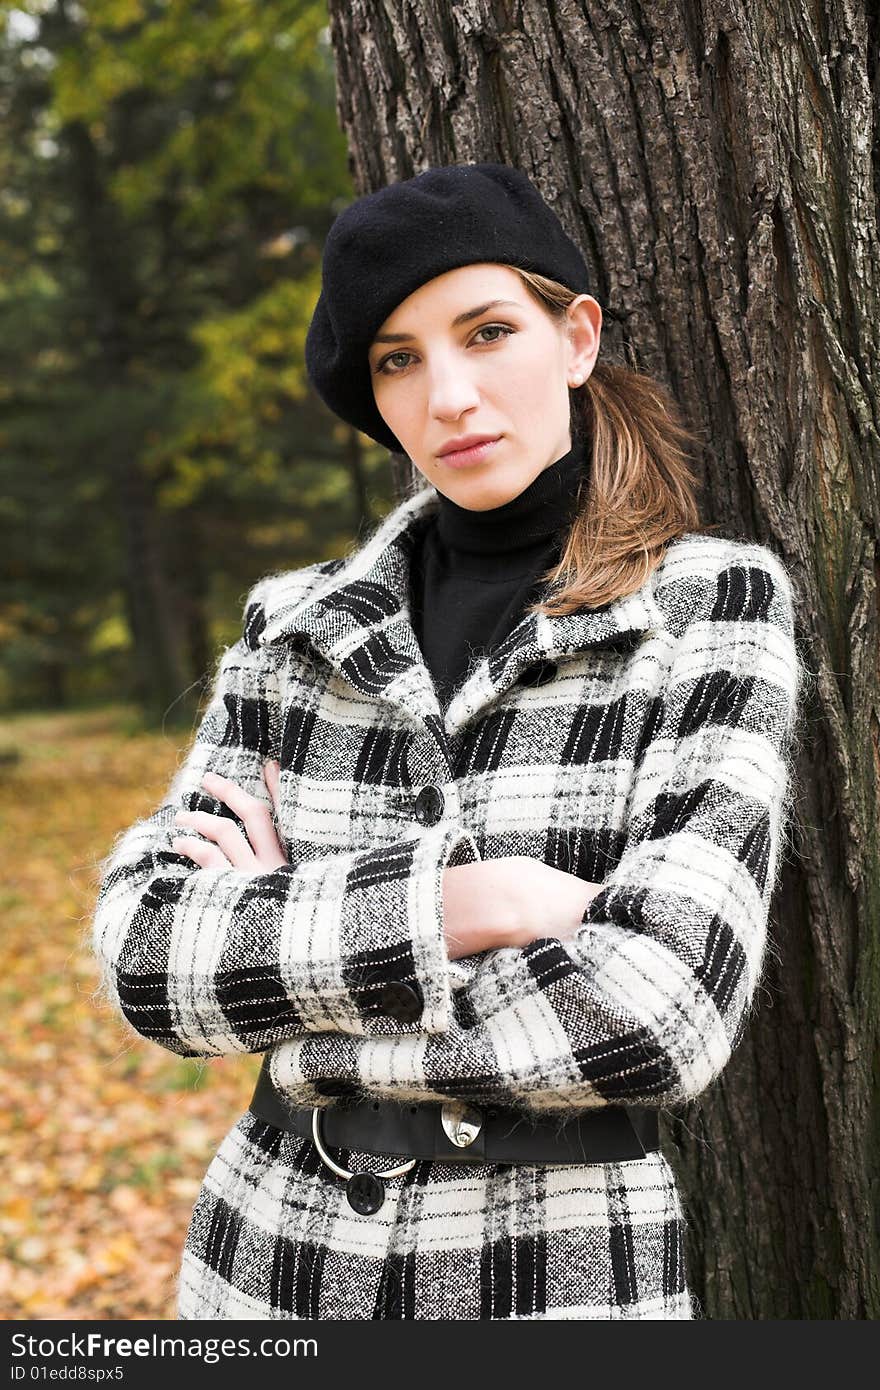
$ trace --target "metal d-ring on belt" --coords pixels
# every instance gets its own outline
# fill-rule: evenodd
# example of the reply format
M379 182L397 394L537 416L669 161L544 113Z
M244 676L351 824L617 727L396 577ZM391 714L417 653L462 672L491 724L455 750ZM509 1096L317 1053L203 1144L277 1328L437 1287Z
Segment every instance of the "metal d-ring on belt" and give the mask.
M345 1183L349 1204L362 1215L376 1212L384 1201L384 1180L407 1173L421 1160L501 1164L602 1163L639 1159L660 1147L657 1111L646 1107L607 1105L579 1114L562 1124L557 1116L538 1121L517 1111L495 1107L484 1109L455 1100L414 1105L375 1101L341 1103L315 1109L291 1107L273 1085L269 1070L269 1054L265 1054L249 1110L259 1119L312 1141L325 1166ZM329 1155L327 1146L369 1153L400 1155L404 1162L377 1173L352 1173Z
M326 1151L321 1141L319 1123L320 1107L312 1110L312 1136L316 1149L327 1167L346 1182L347 1197L351 1206L362 1214L370 1214L379 1209L384 1199L384 1180L405 1174L414 1167L419 1159L413 1158L395 1167L375 1173L366 1172L354 1173L338 1165Z

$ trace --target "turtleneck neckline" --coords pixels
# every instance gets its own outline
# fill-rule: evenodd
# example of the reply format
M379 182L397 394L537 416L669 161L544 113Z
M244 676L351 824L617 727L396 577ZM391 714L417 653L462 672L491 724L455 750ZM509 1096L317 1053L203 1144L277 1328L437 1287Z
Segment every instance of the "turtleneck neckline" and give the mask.
M520 560L525 560L537 550L545 548L572 524L578 507L578 489L587 467L587 450L583 440L576 438L570 449L561 457L540 472L520 494L497 507L481 511L465 508L438 492L439 508L436 514L436 535L445 551L457 553L449 557L458 563L460 555L508 557L511 572Z

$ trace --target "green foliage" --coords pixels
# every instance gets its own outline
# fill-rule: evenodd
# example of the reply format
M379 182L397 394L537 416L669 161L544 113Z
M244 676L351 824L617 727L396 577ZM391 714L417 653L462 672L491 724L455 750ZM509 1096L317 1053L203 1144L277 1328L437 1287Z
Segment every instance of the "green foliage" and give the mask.
M159 495L164 506L179 507L197 501L207 484L219 482L236 498L258 486L277 486L291 430L295 430L297 412L309 393L303 351L305 333L320 287L320 276L313 270L297 281L282 279L241 308L212 316L194 327L192 336L201 349L199 362L182 382L174 406L174 419L147 444L143 460L154 476L166 479Z
M5 533L0 619L0 705L98 700L121 693L160 713L207 674L216 645L240 622L240 597L261 573L303 563L348 546L360 522L351 481L348 433L310 392L303 363L304 334L319 290L321 246L334 214L352 197L344 143L336 122L334 77L325 6L312 0L152 0L93 0L85 7L33 1L0 11L0 442L0 525ZM382 450L367 447L364 467L379 508L390 498Z

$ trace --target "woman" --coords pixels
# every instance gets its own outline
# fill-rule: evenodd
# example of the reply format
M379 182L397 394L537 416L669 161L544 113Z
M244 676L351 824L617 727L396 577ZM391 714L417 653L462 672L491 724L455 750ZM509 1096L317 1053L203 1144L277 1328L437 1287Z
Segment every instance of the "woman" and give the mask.
M305 359L315 387L338 416L411 459L425 481L349 556L266 577L248 594L242 638L222 656L209 709L161 807L121 835L106 864L93 933L109 994L138 1033L180 1054L266 1053L254 1101L227 1133L204 1178L187 1235L179 1283L180 1319L692 1318L698 1311L683 1274L683 1208L657 1137L657 1113L700 1094L723 1068L744 1027L761 969L770 894L778 867L797 682L790 585L779 561L761 545L700 534L686 452L690 437L657 382L598 362L601 316L581 255L524 174L498 164L437 168L356 201L332 225Z

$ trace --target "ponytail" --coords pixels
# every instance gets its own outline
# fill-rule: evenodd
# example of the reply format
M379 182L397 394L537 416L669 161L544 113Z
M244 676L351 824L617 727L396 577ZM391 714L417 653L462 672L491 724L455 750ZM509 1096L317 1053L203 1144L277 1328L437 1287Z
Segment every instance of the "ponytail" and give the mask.
M551 597L525 610L560 616L584 607L599 607L638 589L662 560L667 545L678 536L701 528L696 499L697 482L690 455L701 444L697 435L687 428L672 396L660 382L641 371L597 360L584 385L570 391L573 437L586 441L589 465L582 503L565 539L559 562L542 577L559 585ZM577 295L569 288L534 273L511 266L546 309L559 319Z

